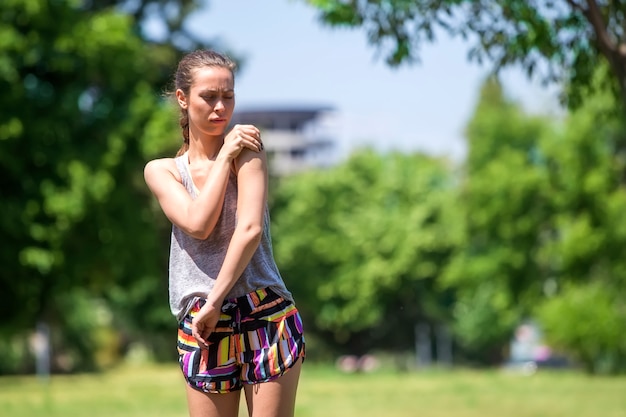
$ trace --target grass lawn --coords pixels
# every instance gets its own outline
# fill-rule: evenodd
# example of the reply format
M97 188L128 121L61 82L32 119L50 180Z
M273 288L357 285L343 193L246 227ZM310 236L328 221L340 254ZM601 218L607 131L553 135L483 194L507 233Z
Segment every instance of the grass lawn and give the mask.
M342 374L329 367L305 363L300 383L296 413L297 417L387 417L503 417L626 417L626 378L590 377L578 373L541 371L531 377L497 371L426 371L419 373L402 373L381 370L370 374ZM46 384L34 377L0 377L0 415L8 417L31 417L37 415L49 417L187 417L183 383L176 366L147 366L125 368L96 375L54 376ZM241 416L247 415L243 406Z

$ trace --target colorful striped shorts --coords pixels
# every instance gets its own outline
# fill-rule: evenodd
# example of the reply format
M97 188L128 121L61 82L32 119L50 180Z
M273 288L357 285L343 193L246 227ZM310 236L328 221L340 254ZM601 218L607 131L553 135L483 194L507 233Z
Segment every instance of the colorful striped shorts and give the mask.
M179 325L178 340L179 364L189 385L198 390L210 393L225 393L242 389L242 385L270 381L282 375L295 364L299 357L305 358L305 342L300 314L293 303L279 296L270 289L264 288L250 293L244 296L226 300L222 307L222 313L215 330L208 338L209 349L201 349L190 331L193 318L207 300L199 299Z

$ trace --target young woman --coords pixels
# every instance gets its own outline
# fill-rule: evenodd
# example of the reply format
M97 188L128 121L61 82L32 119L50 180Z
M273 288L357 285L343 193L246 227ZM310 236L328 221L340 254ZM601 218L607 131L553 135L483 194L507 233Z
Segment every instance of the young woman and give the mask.
M180 61L175 76L175 97L181 112L180 121L184 142L176 157L149 161L144 170L145 180L172 225L169 267L169 295L171 311L179 320L178 341L179 362L187 383L187 399L191 417L238 416L240 392L244 389L249 415L253 417L293 416L297 386L305 350L303 331L300 316L275 264L272 252L267 203L267 165L260 132L254 125L237 125L227 132L235 104L234 79L235 65L229 58L213 51L191 52Z

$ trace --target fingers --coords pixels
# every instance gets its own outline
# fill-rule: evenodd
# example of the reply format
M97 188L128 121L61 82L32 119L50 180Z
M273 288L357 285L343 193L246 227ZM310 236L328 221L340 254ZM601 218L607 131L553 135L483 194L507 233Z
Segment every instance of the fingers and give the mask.
M192 334L195 339L200 347L206 349L208 348L208 343L207 339L213 331L213 329L207 328L202 327L192 322Z
M257 152L259 152L264 149L263 143L261 139L261 135L259 130L256 127L252 126L252 129L247 130L243 136L242 134L242 145L247 148Z
M234 135L233 140L237 145L250 149L254 151L259 152L264 149L264 146L261 137L261 132L256 126L252 125L236 125L231 132Z
M219 152L231 160L237 157L243 149L247 148L255 152L261 152L264 148L260 130L253 125L235 125L232 130L228 133L224 139L224 144Z

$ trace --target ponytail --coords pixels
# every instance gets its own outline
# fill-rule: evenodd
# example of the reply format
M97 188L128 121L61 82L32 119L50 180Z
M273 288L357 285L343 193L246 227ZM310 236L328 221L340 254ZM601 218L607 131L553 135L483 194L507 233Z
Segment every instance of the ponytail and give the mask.
M189 148L189 117L186 109L181 109L181 115L179 123L182 129L183 141L181 148L177 151L176 157L183 155Z

